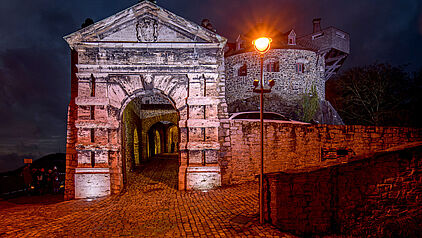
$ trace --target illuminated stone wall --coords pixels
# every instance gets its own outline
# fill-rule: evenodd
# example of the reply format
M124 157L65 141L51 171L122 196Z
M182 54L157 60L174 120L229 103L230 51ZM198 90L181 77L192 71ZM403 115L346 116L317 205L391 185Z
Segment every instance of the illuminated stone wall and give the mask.
M291 118L298 119L300 115L300 99L303 93L308 93L313 85L315 86L320 100L325 101L324 60L316 52L302 49L272 49L265 54L264 63L264 80L267 85L269 79L274 79L276 83L272 90L271 94L265 95L265 110L277 112L287 115ZM225 58L226 86L226 98L229 112L254 111L259 110L259 98L257 94L253 93L253 80L260 80L260 63L258 54L254 52L248 52L233 55ZM275 62L279 62L279 72L268 72L266 68L266 64ZM238 69L244 65L247 67L247 76L238 76ZM304 72L298 72L296 68L298 63L304 64Z
M264 68L264 80L266 83L270 79L274 79L276 83L272 90L272 94L279 95L282 99L287 101L292 104L296 104L301 95L309 91L311 86L315 84L320 99L325 99L324 62L324 60L321 60L316 52L308 50L296 49L272 49L265 55L264 62L264 66L268 63L273 62L279 62L279 72L269 72ZM259 80L260 76L260 64L259 55L254 52L247 52L230 56L225 58L226 86L226 97L230 112L239 111L241 105L237 105L243 100L252 96L253 80ZM238 69L245 63L247 67L247 76L238 76ZM304 63L304 72L297 72L296 67L298 63ZM271 107L274 102L269 102L267 106ZM259 105L253 105L257 108Z
M135 127L138 134L138 138L141 138L142 130L142 124L141 120L138 116L134 111L133 107L129 104L124 111L123 116L124 130L125 136L124 134L125 156L126 164L125 162L126 167L126 171L128 172L135 167L135 159L134 140L135 134L134 136L135 129Z
M362 154L384 150L396 146L415 141L422 141L422 130L410 128L364 126L351 125L347 126L323 125L309 125L274 122L265 122L264 133L264 173L296 170L311 167L318 168L328 166L339 161L348 162L350 158ZM259 121L233 120L223 121L222 129L224 136L220 138L223 146L221 151L222 155L220 163L222 170L222 184L231 184L254 180L259 171L260 151L260 140Z

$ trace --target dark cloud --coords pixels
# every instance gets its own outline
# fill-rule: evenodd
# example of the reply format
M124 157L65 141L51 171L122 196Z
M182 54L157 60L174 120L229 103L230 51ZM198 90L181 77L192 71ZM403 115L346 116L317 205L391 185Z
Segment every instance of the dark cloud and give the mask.
M60 1L50 1L42 0L40 1L4 1L0 10L0 68L0 157L0 171L10 169L14 166L20 166L24 157L37 158L45 154L64 150L64 138L66 131L66 114L69 97L69 62L68 49L65 42L61 39L75 24L70 10L56 3Z
M63 152L65 144L67 106L70 96L70 60L69 49L62 37L79 29L86 18L98 21L136 4L138 0L72 0L2 0L0 11L0 159L0 170L13 168L7 164L20 164L24 155L37 157L52 152ZM294 28L300 36L312 32L312 18L322 17L322 27L333 26L350 33L352 41L351 54L345 64L344 68L372 63L376 61L387 62L397 65L402 64L410 64L409 68L416 71L422 64L418 58L422 53L422 2L418 0L368 0L324 0L317 1L305 0L201 0L158 0L158 5L199 24L203 18L209 18L219 33L232 41L242 32L247 31L249 27L259 21L266 22L282 32Z
M25 154L11 153L9 154L0 154L0 173L5 172L16 169L20 167L24 166L24 158L32 159L36 159L38 155L30 154Z

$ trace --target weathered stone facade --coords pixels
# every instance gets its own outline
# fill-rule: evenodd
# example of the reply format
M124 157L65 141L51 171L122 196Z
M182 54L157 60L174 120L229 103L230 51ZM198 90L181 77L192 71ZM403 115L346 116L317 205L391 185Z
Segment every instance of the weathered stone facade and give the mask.
M301 120L303 113L302 99L305 94L310 95L314 86L320 102L318 110L312 118L322 124L343 124L342 120L329 102L325 100L325 83L331 76L337 72L350 52L350 38L348 34L333 27L320 29L320 19L314 19L314 33L297 38L294 30L284 33L276 32L268 33L273 39L271 48L264 56L264 86L270 79L276 81L271 93L265 96L265 110L281 113L294 120ZM226 47L225 69L226 73L226 95L229 113L245 111L256 111L259 107L259 98L253 94L253 80L260 80L260 63L258 55L250 43L256 36L252 28L251 32L239 36L235 43L229 43Z
M72 50L72 96L69 108L66 186L66 199L79 198L117 193L123 188L125 172L128 168L128 153L125 149L125 128L123 116L126 106L135 99L155 94L165 95L178 113L178 125L180 132L179 151L180 155L179 180L179 189L191 189L212 188L220 185L220 169L218 164L219 148L218 137L219 120L227 117L227 108L225 101L223 48L226 42L225 38L173 14L148 1L144 1L115 15L85 28L65 37Z
M311 91L311 86L315 86L320 100L325 100L324 62L316 52L308 50L298 49L274 49L265 54L264 63L264 81L268 82L269 79L274 79L276 83L270 95L266 96L265 105L265 111L271 111L280 112L296 119L299 117L299 110L298 105L302 95ZM258 54L254 52L248 52L246 53L236 54L225 58L226 74L226 98L229 112L253 111L259 110L259 98L257 101L257 96L254 97L252 82L260 77L260 62ZM276 62L279 64L279 71L273 72L266 71L267 65ZM246 66L246 76L238 76L239 67ZM298 63L303 64L304 68L303 72L298 72L296 69Z
M339 162L347 163L351 157L388 149L397 146L415 142L422 141L422 130L415 128L385 127L350 125L315 125L291 123L272 121L266 121L264 125L264 173L283 172L304 169L326 167ZM226 135L221 139L222 145L221 167L223 184L234 184L254 180L259 173L260 153L259 120L222 120L222 135Z

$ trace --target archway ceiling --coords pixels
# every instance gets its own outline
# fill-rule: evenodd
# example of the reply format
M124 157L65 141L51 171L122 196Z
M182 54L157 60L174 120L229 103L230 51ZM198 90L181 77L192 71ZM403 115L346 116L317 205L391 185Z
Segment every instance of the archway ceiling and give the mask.
M148 94L135 98L129 103L127 107L135 113L136 113L139 118L144 118L148 117L161 115L165 114L174 113L175 109L168 99L162 95L156 93L154 94Z

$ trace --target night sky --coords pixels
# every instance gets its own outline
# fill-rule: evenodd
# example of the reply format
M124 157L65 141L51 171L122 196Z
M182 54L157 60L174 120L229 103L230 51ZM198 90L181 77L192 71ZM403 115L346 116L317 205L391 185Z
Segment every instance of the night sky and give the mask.
M67 108L70 98L70 50L62 37L79 29L86 18L98 21L136 4L138 0L2 0L0 4L0 137L0 172L11 170L23 165L23 158L38 158L46 154L65 151ZM312 18L322 18L322 27L334 26L349 33L351 37L351 53L342 69L378 62L396 65L407 65L407 70L412 71L418 70L422 66L422 62L418 57L422 56L422 1L418 0L321 0L317 1L305 0L212 0L158 0L158 5L198 24L205 18L209 18L219 34L233 41L241 31L247 31L249 26L258 21L270 22L283 32L293 28L299 36L312 33Z

